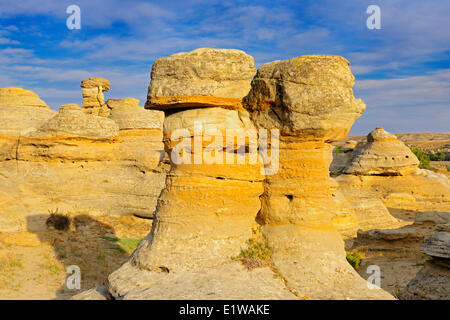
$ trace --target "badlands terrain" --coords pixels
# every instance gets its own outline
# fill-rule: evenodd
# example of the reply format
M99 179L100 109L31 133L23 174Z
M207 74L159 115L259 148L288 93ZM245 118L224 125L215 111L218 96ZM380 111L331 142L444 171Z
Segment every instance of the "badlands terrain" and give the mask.
M140 107L140 101L131 97L104 99L113 84L102 78L80 79L82 105L67 103L54 111L29 88L0 88L0 299L446 299L450 299L450 186L446 161L434 162L425 170L411 148L448 153L450 133L413 133L393 135L380 127L361 137L347 137L348 132L367 107L353 95L354 77L345 58L327 55L305 56L264 64L256 71L253 58L241 50L202 48L159 59L152 66L147 101ZM74 290L66 286L67 268L75 265L81 269L81 288ZM374 267L379 271L381 289L368 285L372 278Z

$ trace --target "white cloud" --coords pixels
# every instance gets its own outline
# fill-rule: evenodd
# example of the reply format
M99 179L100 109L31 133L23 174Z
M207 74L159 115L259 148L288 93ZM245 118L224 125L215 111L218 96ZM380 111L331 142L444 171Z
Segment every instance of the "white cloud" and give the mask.
M407 105L422 105L425 107L428 105L445 102L450 104L450 69L443 69L423 75L389 79L361 80L357 81L355 87L355 92L364 99L367 105L373 107L381 107L390 106L397 107Z

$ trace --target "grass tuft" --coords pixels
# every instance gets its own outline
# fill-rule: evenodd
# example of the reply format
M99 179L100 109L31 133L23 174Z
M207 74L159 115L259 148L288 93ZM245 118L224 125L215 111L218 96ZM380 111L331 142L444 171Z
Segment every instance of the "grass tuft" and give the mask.
M129 254L131 254L137 247L142 240L143 239L131 238L120 238L104 236L99 237L101 238L108 241L113 243L117 243L120 247L120 249Z

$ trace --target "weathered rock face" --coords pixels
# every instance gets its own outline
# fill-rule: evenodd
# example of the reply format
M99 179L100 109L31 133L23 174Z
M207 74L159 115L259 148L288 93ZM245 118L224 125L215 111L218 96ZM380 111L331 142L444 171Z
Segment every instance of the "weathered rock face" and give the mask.
M352 161L345 171L346 174L367 175L399 175L404 176L412 173L418 168L419 160L404 143L398 140L396 136L387 132L382 128L377 128L367 136L367 142L357 147L354 151Z
M359 226L359 223L355 208L351 204L340 191L334 190L332 194L333 196L334 204L336 208L333 212L332 223L335 228L345 237L355 237L356 233Z
M437 263L433 260L425 262L424 266L410 282L400 296L401 300L450 300L450 267Z
M165 181L164 169L159 165L165 153L162 141L162 112L147 110L140 107L132 117L138 117L141 113L140 121L136 121L135 129L120 130L119 124L110 119L84 113L77 104L62 105L59 112L36 129L21 137L8 136L12 147L3 149L8 156L0 160L0 172L4 173L0 180L0 200L4 204L0 210L0 231L19 231L26 228L31 229L45 228L45 215L59 208L59 213L87 213L91 215L139 215L152 216L157 200ZM26 218L33 215L39 215L43 217L32 226L26 223ZM120 117L126 122L126 113ZM144 127L145 117L149 122Z
M232 109L242 108L241 100L248 92L250 88L250 79L255 75L254 59L241 50L200 48L190 52L177 53L169 57L159 59L154 63L151 73L151 82L149 86L147 101L145 107L153 109L168 109L188 107L208 107L217 106Z
M263 234L272 252L272 261L293 289L312 298L391 298L389 294L382 291L371 291L367 289L365 281L358 276L345 260L345 253L342 239L333 227L333 212L337 206L332 196L333 189L328 170L331 160L329 142L343 138L349 130L355 119L359 117L364 110L364 102L353 97L352 88L354 80L347 61L341 57L325 56L307 56L284 61L277 61L261 66L252 82L252 88L248 96L244 99L245 105L258 128L272 129L276 128L280 130L279 152L279 170L276 174L266 176L264 183L265 192L261 197L262 205L259 217L263 224Z
M82 106L83 111L89 114L106 117L109 115L110 111L106 104L105 104L103 92L105 91L109 91L110 87L110 83L107 79L99 78L89 78L82 81L80 86L82 90L83 99Z
M57 113L50 109L45 102L40 99L38 95L31 91L18 88L0 88L0 135L13 136L18 136L34 130L41 126L46 121ZM0 155L1 153L1 146L2 142L0 142Z
M166 187L161 195L152 232L133 257L133 261L144 268L154 270L164 266L172 272L216 266L230 260L230 257L237 255L247 239L251 237L251 228L254 224L254 219L260 207L259 195L263 192L260 173L260 166L252 166L247 163L234 165L228 164L183 163L177 164L172 161L171 168L166 181ZM202 156L211 138L205 131L195 131L194 120L205 128L213 124L218 133L225 135L225 129L244 129L250 122L240 118L235 110L227 110L219 108L204 108L182 111L167 116L164 123L164 140L169 154L173 151L172 131L179 129L187 129L190 135L184 137L182 141L200 143L200 147L191 151L193 163L197 156ZM222 139L218 134L213 139ZM202 144L202 138L209 139ZM221 157L226 155L221 151Z
M440 179L435 178L434 175L428 176L418 175L414 174L406 176L359 176L343 174L334 179L338 184L338 190L341 191L350 202L364 201L366 199L379 199L388 207L409 210L427 210L450 211L450 188Z
M251 165L246 159L245 142L232 142L229 149L225 150L227 131L238 132L254 129L246 111L227 109L231 106L211 107L223 98L232 98L234 108L245 93L239 86L249 87L252 75L253 60L243 52L232 50L201 49L190 53L176 55L158 60L153 67L147 108L168 109L164 123L164 142L171 161L171 167L166 180L166 186L159 199L154 223L150 234L142 242L129 261L109 277L110 291L115 297L130 298L183 298L185 294L177 291L179 278L188 279L195 278L198 284L211 280L211 274L220 274L230 280L240 267L237 262L232 262L231 257L238 255L246 240L251 237L256 215L261 206L259 196L263 192L261 170L261 165ZM225 282L220 284L211 298L222 296L223 290L228 290L231 297L249 296L242 292L232 286L226 287ZM194 284L186 283L182 291L195 291L191 298L206 297L205 289L193 288ZM174 288L168 292L151 288L141 289L151 283L157 283ZM252 276L246 280L249 287L260 287ZM212 145L214 149L214 159L208 160L206 156ZM262 273L264 278L273 277L270 271ZM224 164L231 154L234 164ZM293 295L286 290L284 297L288 298ZM180 104L191 108L178 110ZM259 288L255 296L263 291ZM170 276L164 273L160 271L170 272Z
M164 118L164 113L156 111L149 111L139 106L139 100L132 98L126 98L122 99L109 99L107 102L108 108L112 110L109 118L115 121L119 126L119 130L148 129L158 129L162 132L162 126ZM162 135L160 140L162 141Z
M152 189L155 204L161 190L163 189L165 180L165 173L168 169L168 164L162 161L165 155L163 143L163 129L164 115L163 111L147 110L139 106L139 100L131 98L126 98L122 99L110 99L106 102L111 110L109 118L119 125L120 151L121 155L127 159L133 159L137 168L143 168L147 175L149 180L154 180L155 185ZM148 217L153 217L153 210L140 210L138 215Z

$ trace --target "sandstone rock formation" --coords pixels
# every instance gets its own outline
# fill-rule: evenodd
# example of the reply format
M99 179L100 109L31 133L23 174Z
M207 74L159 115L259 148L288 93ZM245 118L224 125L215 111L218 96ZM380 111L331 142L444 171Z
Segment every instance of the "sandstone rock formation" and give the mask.
M106 117L109 115L110 111L106 104L105 104L103 92L105 91L109 91L110 87L110 83L107 79L99 78L89 78L82 81L80 85L82 89L82 93L83 97L82 107L83 111L89 114Z
M67 104L60 107L60 113L51 112L52 117L38 126L23 129L28 133L21 136L7 135L4 139L10 143L1 145L0 172L4 173L0 178L0 200L2 204L0 211L0 231L18 231L45 228L45 215L58 209L60 213L87 213L91 215L131 215L152 216L157 200L165 181L165 172L160 163L164 156L164 148L162 142L162 112L147 110L136 106L139 110L131 111L128 118L138 119L134 127L121 130L120 126L127 118L126 112L119 113L122 122L117 123L112 119L84 113L77 104ZM39 108L47 112L47 108L41 104ZM27 124L28 117L22 120ZM34 220L33 216L42 217ZM117 106L118 111L123 107Z
M153 63L147 101L145 107L153 109L170 109L186 107L208 107L217 106L232 109L242 108L241 100L248 92L250 88L249 80L255 75L254 59L241 50L200 48L190 52L177 53L171 56L159 59Z
M355 212L357 219L358 223L355 227L362 230L368 230L376 228L392 228L399 225L399 221L394 217L390 213L382 201L378 199L374 198L367 198L347 196L348 200Z
M114 137L118 135L118 126L115 122L103 117L93 116L83 113L79 106L76 104L65 104L60 107L59 113L47 121L37 130L28 134L27 136L40 137L48 136L69 137L95 138L98 139Z
M280 169L278 173L266 176L264 183L265 191L261 198L262 204L259 219L263 224L263 234L272 252L272 259L275 266L286 279L290 287L313 298L321 299L386 298L391 296L383 291L371 291L367 289L365 281L361 279L345 260L343 241L333 227L331 212L335 209L328 169L331 161L329 142L341 139L347 134L354 120L360 116L365 107L362 101L354 98L352 90L354 78L350 71L348 61L340 57L330 56L306 56L283 61L277 61L261 66L252 82L252 88L244 102L257 128L280 129L279 153Z
M143 217L153 217L157 200L165 184L165 175L169 168L165 160L165 154L163 142L163 129L164 115L163 111L147 110L139 106L139 100L131 98L125 98L123 99L110 99L106 102L111 110L109 118L115 121L119 127L119 136L120 142L119 152L123 158L127 159L132 162L134 167L142 172L145 172L147 183L142 187L141 191L134 190L133 193L138 194L146 193L147 197L150 202L138 204L142 201L135 201L134 210L134 214ZM138 189L140 188L137 184L134 188Z
M255 73L253 59L242 51L204 48L159 59L153 66L145 110L134 98L104 100L103 93L111 87L106 79L92 78L82 81L83 106L68 104L61 106L59 113L52 111L35 95L19 90L12 94L6 89L4 102L12 95L23 96L2 105L0 88L0 111L22 107L26 123L24 127L14 124L0 135L0 231L16 231L44 227L43 213L57 209L63 213L78 213L123 215L132 214L154 218L152 229L126 263L109 277L108 287L87 292L79 298L99 298L110 295L117 299L298 299L306 296L317 299L393 299L383 290L369 290L366 283L346 261L343 240L338 232L354 232L354 227L366 218L359 213L381 207L387 212L380 199L404 199L393 194L408 193L397 186L380 198L379 187L369 188L368 195L378 195L372 203L357 201L354 190L349 199L339 180L342 176L360 179L352 174L341 175L335 180L330 180L331 143L343 138L364 110L364 103L353 96L354 79L346 59L334 56L307 56L265 64ZM248 270L236 258L256 232L271 252L270 260L260 268ZM346 187L353 190L356 182L352 180ZM420 202L420 196L414 194L414 199Z
M56 111L50 109L45 102L40 99L38 95L31 91L20 88L0 88L0 136L17 136L25 134L38 128L43 123L56 114ZM1 144L3 140L0 144L0 150L1 148Z
M166 185L159 199L154 223L150 234L142 242L129 261L109 277L110 292L114 297L127 299L136 298L158 299L163 298L247 298L254 297L295 298L287 289L269 290L263 283L272 283L276 289L283 287L279 280L274 280L270 270L251 272L247 275L237 276L244 268L230 258L238 255L246 240L252 236L252 227L256 225L254 220L261 206L259 196L263 191L260 163L251 164L246 146L253 143L245 139L229 142L226 138L226 133L243 134L254 128L246 111L231 109L237 107L250 84L254 68L252 58L240 51L232 50L201 49L185 54L179 54L156 61L152 69L152 81L149 87L149 98L145 107L168 110L164 121L164 141L166 150L171 156L171 169L167 176ZM212 145L214 150L214 159L205 159ZM212 282L217 284L210 287L206 293L203 283ZM256 274L260 274L262 282L256 282ZM231 101L233 105L221 103L217 101ZM231 155L233 163L224 163ZM177 110L181 105L190 108ZM184 70L197 70L198 72L188 72ZM163 95L166 99L158 99Z
M442 300L450 300L450 233L446 232L438 232L427 238L422 246L421 251L426 254L432 257L432 259L426 262L424 266L417 274L415 278L410 281L402 294L402 299L419 299Z
M297 136L305 140L322 141L329 142L339 140L346 136L354 120L358 118L366 108L361 99L354 99L352 89L354 82L354 77L348 69L348 61L340 57L323 55L325 56L304 56L282 61L277 61L265 64L259 69L252 83L252 89L244 100L247 107L252 113L252 119L258 127L268 127L280 129L282 136ZM325 107L330 105L334 108Z
M345 197L340 191L334 189L332 194L334 202L335 208L332 212L332 223L335 228L339 231L344 238L351 238L355 236L358 229L360 225L355 208Z
M400 141L393 135L378 127L368 135L365 142L355 143L350 141L333 153L333 162L330 167L330 171L337 185L337 190L343 194L356 213L358 221L353 228L353 232L358 229L367 230L378 228L393 228L401 226L402 222L394 218L386 208L410 210L425 210L450 211L450 186L447 178L443 175L417 168L419 162L416 156ZM346 228L348 233L351 228Z
M345 173L349 174L366 175L385 175L394 176L399 175L404 176L412 173L418 168L419 160L404 143L398 140L396 136L387 132L382 128L377 128L367 136L367 142L358 146L353 153L353 157L349 166L345 169Z

